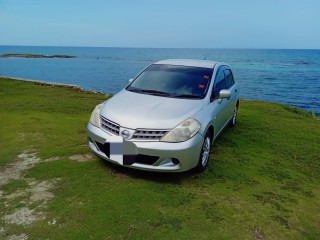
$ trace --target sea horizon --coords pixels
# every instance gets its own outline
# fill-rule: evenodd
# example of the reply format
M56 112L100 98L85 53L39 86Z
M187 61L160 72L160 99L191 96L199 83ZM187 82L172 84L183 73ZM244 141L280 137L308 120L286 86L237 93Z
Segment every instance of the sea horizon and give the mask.
M122 48L134 49L138 48L139 49L184 49L189 50L187 49L204 50L206 49L211 50L220 50L218 49L225 50L320 50L320 47L319 49L315 48L274 48L262 47L252 48L232 47L149 47L129 46L86 46L78 45L80 46L70 45L14 45L0 44L0 47L56 47L81 48L117 48L124 49Z
M127 85L128 80L134 77L144 68L155 61L170 58L191 58L223 61L230 64L236 79L239 83L241 88L240 97L244 99L250 99L282 103L299 107L308 111L312 110L320 115L320 49L294 49L220 48L170 48L126 47L60 46L36 46L0 45L0 54L14 53L19 54L45 54L50 55L59 54L77 56L73 59L17 58L0 58L0 76L4 76L77 85L86 90L91 90L103 92L107 94L115 94Z

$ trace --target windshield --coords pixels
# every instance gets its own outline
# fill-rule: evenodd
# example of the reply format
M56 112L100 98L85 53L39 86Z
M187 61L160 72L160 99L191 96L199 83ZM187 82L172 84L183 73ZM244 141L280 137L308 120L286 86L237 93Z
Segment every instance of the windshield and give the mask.
M167 97L186 98L203 99L207 92L212 77L213 69L197 67L181 66L161 64L154 64L145 69L126 89L126 90L145 94L149 94Z

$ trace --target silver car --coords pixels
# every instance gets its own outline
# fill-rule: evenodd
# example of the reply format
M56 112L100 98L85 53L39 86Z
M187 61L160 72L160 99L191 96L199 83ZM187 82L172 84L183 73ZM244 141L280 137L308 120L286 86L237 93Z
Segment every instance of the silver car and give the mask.
M136 77L129 81L129 85L110 99L95 107L87 127L89 148L98 156L111 162L131 168L153 171L172 172L180 172L192 169L201 172L207 167L212 143L227 125L235 126L239 104L239 90L229 66L224 63L205 60L176 60L164 60L152 64L145 69Z

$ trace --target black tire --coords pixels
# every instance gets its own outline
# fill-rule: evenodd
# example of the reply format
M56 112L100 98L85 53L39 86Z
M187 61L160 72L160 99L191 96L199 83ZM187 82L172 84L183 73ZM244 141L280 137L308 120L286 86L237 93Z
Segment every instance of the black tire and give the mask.
M238 109L238 105L236 105L236 106L233 113L232 119L230 120L228 125L230 126L228 127L234 127L237 121Z
M209 160L211 150L212 142L212 137L210 131L208 131L205 136L204 139L203 143L199 157L198 164L195 169L195 171L199 173L204 171L207 168Z

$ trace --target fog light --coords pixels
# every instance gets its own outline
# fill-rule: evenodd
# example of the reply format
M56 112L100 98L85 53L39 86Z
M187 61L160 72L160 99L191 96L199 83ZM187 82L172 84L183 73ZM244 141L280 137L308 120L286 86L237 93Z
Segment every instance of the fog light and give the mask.
M180 163L178 159L174 158L172 158L172 163L176 165L178 165Z

